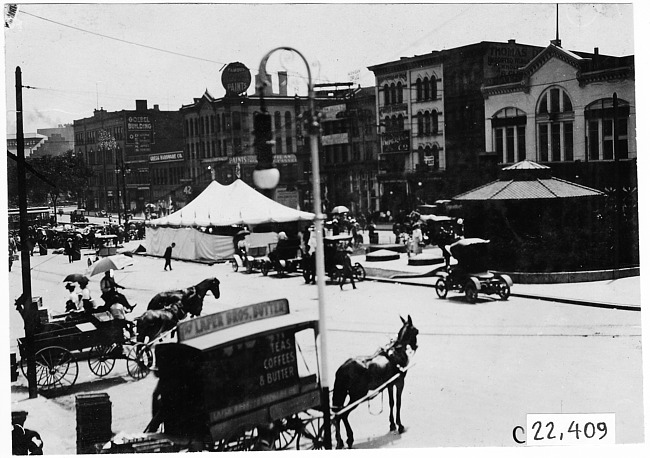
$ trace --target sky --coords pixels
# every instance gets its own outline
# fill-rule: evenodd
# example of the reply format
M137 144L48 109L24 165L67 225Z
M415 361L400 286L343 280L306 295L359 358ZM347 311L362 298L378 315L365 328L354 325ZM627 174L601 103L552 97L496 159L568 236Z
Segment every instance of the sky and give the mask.
M504 42L514 38L518 43L546 46L556 33L556 3L497 4L493 3L407 3L363 4L327 3L186 4L108 3L73 4L21 3L11 29L4 28L5 51L6 133L15 134L15 72L18 65L22 71L23 89L24 132L29 133L92 116L94 109L102 107L108 111L133 110L137 99L146 99L150 108L156 103L163 110L176 110L198 98L207 90L215 97L224 96L220 72L227 63L242 62L255 75L265 54L281 45L295 48L304 56L311 69L313 83L353 81L365 87L374 85L374 76L366 67L407 57L484 41ZM634 28L646 29L650 22L639 11L641 2L600 4L581 3L559 4L559 34L565 49L590 52L597 46L601 54L618 55L634 54ZM271 74L284 69L289 73L288 93L306 95L307 70L304 61L295 53L277 51L270 56L266 69Z

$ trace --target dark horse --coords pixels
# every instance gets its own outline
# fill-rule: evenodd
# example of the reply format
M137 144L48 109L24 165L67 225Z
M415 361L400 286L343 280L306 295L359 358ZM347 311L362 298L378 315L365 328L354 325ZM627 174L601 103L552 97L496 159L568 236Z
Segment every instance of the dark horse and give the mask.
M209 290L217 300L220 296L219 279L213 277L205 280L194 286L181 290L166 291L158 294L151 300L145 313L136 319L137 331L137 338L138 342L144 342L147 337L152 340L163 332L170 330L181 320L185 318L188 314L192 316L198 316L202 313L203 299Z
M419 330L415 328L409 315L407 321L400 317L403 323L396 340L392 342L386 347L382 348L373 356L351 358L342 364L336 372L332 403L332 410L336 413L344 407L345 400L349 395L349 404L353 403L391 379L394 375L402 373L388 387L390 412L389 417L390 431L396 430L400 433L405 431L400 419L401 397L404 386L405 372L402 371L409 365L409 355L406 347L410 347L414 352L417 348L417 337ZM353 432L348 420L349 411L335 418L334 423L336 431L336 448L343 448L343 442L340 432L340 421L342 420L345 426L347 434L347 444L350 449L354 441ZM394 403L393 390L395 388L396 400L396 414L397 430L393 415L393 407Z

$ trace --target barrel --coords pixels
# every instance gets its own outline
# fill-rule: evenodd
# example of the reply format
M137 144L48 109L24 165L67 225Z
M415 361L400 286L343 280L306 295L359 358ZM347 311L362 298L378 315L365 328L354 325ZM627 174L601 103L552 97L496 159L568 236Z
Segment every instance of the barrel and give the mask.
M112 404L107 393L92 393L90 394L80 394L75 396L76 401L77 439L77 454L91 454L96 452L95 444L108 442L113 436L111 425L112 421Z

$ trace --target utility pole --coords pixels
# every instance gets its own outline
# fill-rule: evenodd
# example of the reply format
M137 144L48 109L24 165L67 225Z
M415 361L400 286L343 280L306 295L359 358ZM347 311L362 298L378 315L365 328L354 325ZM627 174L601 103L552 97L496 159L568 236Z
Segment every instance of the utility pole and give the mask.
M620 243L621 239L620 234L621 228L622 198L620 172L620 154L618 144L618 131L619 127L618 112L618 99L616 91L613 95L613 148L614 160L615 202L614 241L614 267L618 270L620 266Z
M27 197L26 190L25 161L23 121L22 86L22 73L20 67L16 67L15 79L16 85L17 146L17 172L18 176L20 227L22 279L23 290L22 297L22 314L25 332L25 355L27 362L27 373L29 396L30 400L37 397L36 369L35 364L35 338L37 314L36 305L32 300L30 254L28 243Z

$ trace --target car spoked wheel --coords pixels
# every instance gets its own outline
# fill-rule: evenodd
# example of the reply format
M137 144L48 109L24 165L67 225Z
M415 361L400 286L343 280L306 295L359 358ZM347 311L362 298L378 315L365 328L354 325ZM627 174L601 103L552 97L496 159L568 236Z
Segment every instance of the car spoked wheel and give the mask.
M510 296L511 292L510 287L508 284L505 280L501 279L497 288L498 288L498 295L500 296L501 300L507 300Z
M435 285L435 289L437 294L439 298L443 299L446 298L448 291L447 283L445 279L441 278L439 279L438 279Z

